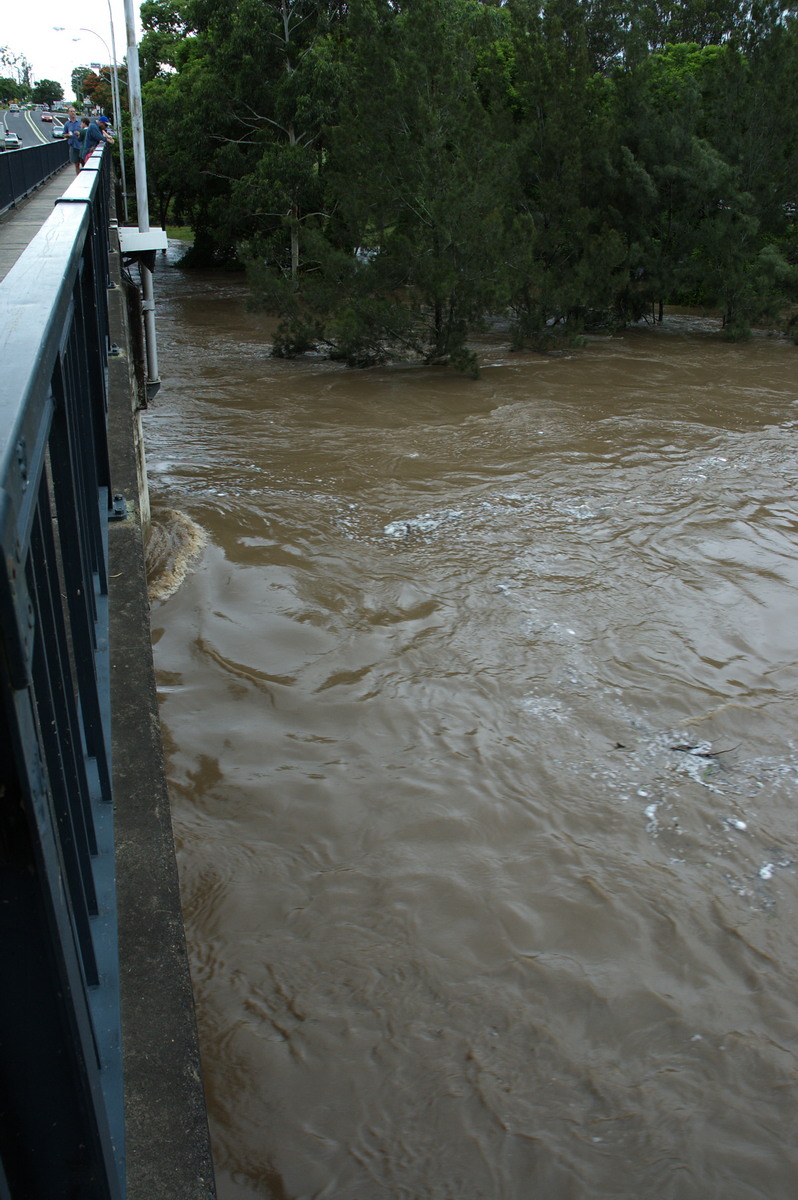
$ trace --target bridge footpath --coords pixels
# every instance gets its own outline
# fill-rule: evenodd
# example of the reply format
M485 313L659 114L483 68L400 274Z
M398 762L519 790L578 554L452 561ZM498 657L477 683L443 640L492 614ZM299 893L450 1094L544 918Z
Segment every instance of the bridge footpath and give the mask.
M11 268L33 239L52 212L54 205L62 196L75 177L73 167L66 166L50 179L37 188L33 194L18 201L17 205L0 215L0 283L5 278Z
M0 799L0 944L5 965L0 981L0 1200L212 1200L216 1197L193 1000L183 926L153 668L144 556L147 501L138 410L145 392L140 333L140 296L123 271L110 184L110 155L102 149L77 179L67 166L0 217Z

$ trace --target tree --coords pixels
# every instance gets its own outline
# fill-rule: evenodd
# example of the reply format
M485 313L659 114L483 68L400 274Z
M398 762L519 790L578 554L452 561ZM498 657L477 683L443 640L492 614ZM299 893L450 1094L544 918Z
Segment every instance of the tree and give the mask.
M518 0L512 4L514 146L519 178L513 217L512 253L507 262L511 306L515 317L514 344L544 348L556 337L577 338L586 325L606 320L613 309L615 293L624 286L628 275L628 247L618 220L617 174L619 153L613 124L612 89L607 80L593 72L582 8L565 0L548 0L542 10L537 3Z
M671 45L617 72L614 82L616 127L623 151L622 192L618 205L618 224L630 248L630 279L617 302L626 316L637 317L656 304L660 320L666 300L689 296L695 285L694 273L702 240L708 233L707 224L716 218L719 203L730 194L730 173L723 159L701 136L703 106L700 79L706 64L724 52L715 47L701 49L696 43Z
M204 56L197 54L177 73L157 75L144 86L144 115L147 132L148 182L157 207L159 223L165 227L171 211L179 223L191 224L195 233L193 261L209 263L227 260L235 249L223 245L222 239L215 236L216 228L213 211L216 202L229 204L229 186L226 181L217 179L210 169L213 151L211 136L214 125L212 117L212 91ZM186 129L195 127L200 131L199 138L186 137Z
M468 0L427 0L398 12L388 1L358 0L351 6L342 66L346 87L336 125L330 131L323 169L325 221L302 232L305 267L300 273L276 347L283 354L300 348L314 337L350 364L376 361L402 348L429 361L473 368L475 360L466 343L469 335L501 300L505 198L508 162L476 84L476 29L486 10Z
M64 93L61 84L54 80L43 79L34 84L32 96L33 102L43 104L50 106L54 103L63 99Z
M105 112L113 112L113 91L111 79L111 70L110 66L99 68L99 73L91 68L84 76L81 84L82 90L82 97L88 97L90 105L94 108L98 108Z
M497 0L144 0L142 53L150 180L160 212L193 225L195 262L245 262L256 299L282 319L274 351L294 354L314 344L349 363L369 363L400 351L434 362L473 366L469 338L487 319L511 317L513 344L543 347L561 333L572 340L588 325L635 320L670 301L692 299L722 307L730 334L795 300L798 263L798 35L794 9L765 0Z
M728 39L721 45L669 44L619 73L616 82L618 102L617 120L625 152L646 184L624 208L624 220L634 246L634 274L625 296L627 310L638 304L658 302L660 317L666 300L720 307L728 337L747 336L752 320L773 319L795 293L794 217L796 154L795 135L798 113L789 83L797 64L791 54L789 31L777 23L769 35L760 29L745 50Z
M30 64L25 57L6 46L0 46L0 67L14 73L11 77L14 85L10 94L20 100L27 99L31 91L31 81L32 69Z
M219 214L221 231L234 243L246 238L250 255L267 255L295 278L300 268L300 229L319 207L319 174L325 124L332 120L336 101L335 57L328 53L325 39L340 18L337 4L313 0L236 0L231 12L220 0L199 0L194 10L197 26L211 50L211 68L230 111L213 121L213 168L230 182L234 203Z
M88 66L80 66L73 68L70 78L71 87L76 100L82 106L87 93L84 87L84 83L87 77L94 75L93 69Z
M139 48L139 58L141 79L144 84L157 77L178 69L187 56L182 52L183 42L195 32L191 26L186 0L145 0L140 9L143 33Z
M702 48L712 45L720 45L738 35L743 34L748 26L752 7L748 0L644 0L636 16L646 33L649 49L662 50L667 44L694 43Z
M798 64L798 27L794 19L783 20L781 14L766 9L761 23L750 31L747 43L738 49L728 45L703 74L705 135L722 153L730 174L730 185L719 206L717 221L720 232L712 254L701 263L704 287L713 286L714 295L723 307L728 336L745 336L752 322L773 318L777 311L797 299L798 248L796 244L796 219L798 156L798 105L792 84Z

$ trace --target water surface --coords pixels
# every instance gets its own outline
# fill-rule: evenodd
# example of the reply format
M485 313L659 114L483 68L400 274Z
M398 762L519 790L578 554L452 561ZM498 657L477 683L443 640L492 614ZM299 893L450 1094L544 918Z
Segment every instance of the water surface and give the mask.
M480 380L413 366L354 372L322 360L272 361L264 319L247 312L241 282L159 268L156 279L162 390L144 421L153 498L166 541L198 548L178 590L153 602L152 623L176 835L221 1200L787 1200L796 1194L796 1128L798 689L797 348L772 337L727 346L712 322L673 316L662 330L637 329L559 359L516 353L485 342Z

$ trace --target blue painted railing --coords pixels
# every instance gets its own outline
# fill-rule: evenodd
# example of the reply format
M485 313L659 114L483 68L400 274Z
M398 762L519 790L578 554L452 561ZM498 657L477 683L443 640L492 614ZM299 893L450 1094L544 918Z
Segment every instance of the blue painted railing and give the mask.
M110 154L98 151L57 202L51 216L0 285L0 870L0 944L4 955L0 986L0 1200L121 1200L124 1196L124 1134L110 753L107 533L114 511L106 433L107 404Z
M63 139L29 148L2 152L0 156L0 214L12 207L57 171L61 169L68 160L68 148L67 139Z

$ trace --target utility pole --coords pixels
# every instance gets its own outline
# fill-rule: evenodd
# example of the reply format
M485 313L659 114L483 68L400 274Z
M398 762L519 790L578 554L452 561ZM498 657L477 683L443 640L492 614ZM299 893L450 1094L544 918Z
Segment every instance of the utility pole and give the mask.
M128 204L121 111L121 107L113 19L109 0L109 10L111 45L110 50L104 39L96 31L80 26L80 32L88 32L101 41L112 60L110 65L111 77L112 100L114 112L114 127L118 140L123 200L126 222L128 218ZM63 27L53 27L59 29Z
M127 250L140 254L139 263L142 287L142 306L144 317L147 370L147 397L151 399L160 386L155 325L155 306L152 271L146 260L158 249L165 249L168 244L164 230L150 228L140 73L133 6L132 0L124 0L127 42L128 93L131 118L138 218L138 236L132 236L131 231L119 230L123 252Z

